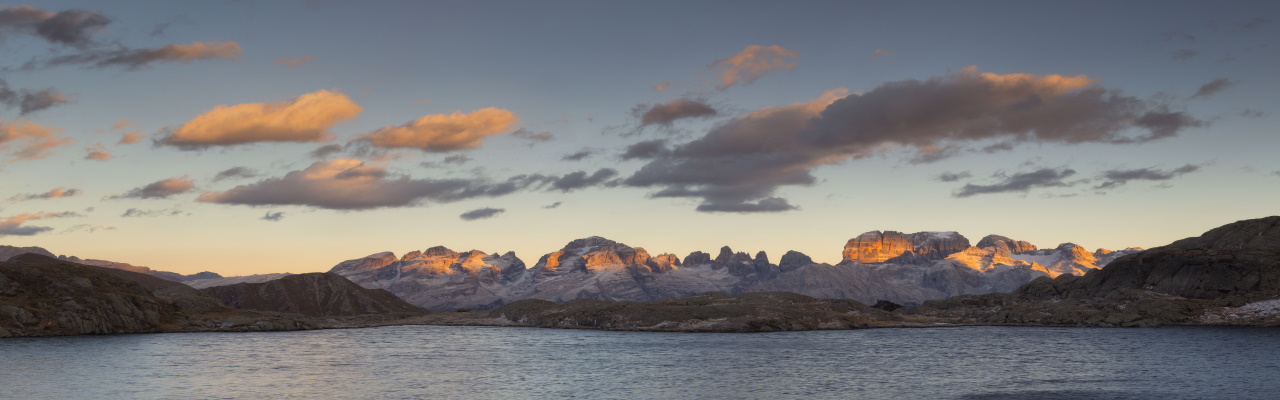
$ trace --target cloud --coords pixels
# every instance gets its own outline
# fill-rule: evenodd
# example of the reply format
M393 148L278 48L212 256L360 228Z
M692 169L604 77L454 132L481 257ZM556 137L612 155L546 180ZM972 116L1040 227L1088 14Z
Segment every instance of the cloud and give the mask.
M327 144L313 150L310 154L311 157L319 159L323 159L327 158L331 155L342 152L344 150L342 145L336 144Z
M950 172L945 172L939 175L935 178L939 181L944 182L955 182L964 179L970 178L972 175L966 171L956 173Z
M413 179L409 176L392 174L383 167L371 165L351 159L315 162L304 170L289 172L282 177L266 179L252 184L238 186L224 192L207 192L199 196L198 202L257 206L262 205L302 205L328 209L351 210L414 206L426 202L444 203L474 198L503 196L520 190L535 189L566 192L593 186L608 184L607 180L618 174L613 169L604 169L589 175L581 171L560 176L536 174L517 175L499 183L479 178L467 179Z
M766 204L759 201L776 197L777 188L790 185L807 186L817 182L811 170L820 166L907 149L921 155L951 146L983 146L994 141L1005 143L1079 143L1134 144L1167 138L1204 123L1186 114L1168 110L1166 105L1124 95L1098 85L1086 76L979 73L973 66L959 72L925 80L907 80L884 83L864 93L849 94L843 89L832 90L811 101L755 110L720 123L695 140L672 147L623 180L626 186L658 188L650 197L702 197L702 210L769 211L786 209L783 202L772 200Z
M667 82L662 82L654 85L654 87L653 87L655 91L663 91L668 87L670 86L672 82L670 81L665 81Z
M640 126L658 125L669 126L677 120L691 118L704 118L717 115L717 110L699 99L680 98L664 103L658 103L648 107L641 105L634 108L633 113L641 120Z
M496 108L485 108L468 113L456 112L449 114L427 115L399 126L381 128L373 132L361 135L372 147L385 148L413 148L426 152L444 152L478 148L486 137L496 135L506 131L520 119L509 111Z
M982 194L989 194L1013 192L1020 192L1025 193L1034 188L1071 186L1073 183L1063 182L1064 179L1073 175L1077 172L1071 169L1056 169L1045 168L1030 172L1018 173L1005 177L1002 181L988 185L967 184L952 194L954 197L961 198Z
M27 222L42 219L52 218L79 217L78 213L68 211L66 212L44 212L19 214L14 216L0 218L0 237L7 236L30 236L53 230L53 227L35 226L23 226Z
M890 50L881 49L877 49L873 51L872 57L873 59L885 56L889 56L895 54L895 52Z
M1245 21L1237 22L1236 25L1240 30L1247 32L1251 31L1256 28L1270 23L1272 21L1268 18L1256 17Z
M1202 85L1189 99L1204 98L1208 98L1238 83L1225 78L1218 78Z
M240 178L253 178L259 176L258 172L252 169L245 167L237 166L219 172L214 176L213 181L216 182L227 179Z
M147 136L145 135L134 132L127 132L123 133L120 139L116 144L121 145L133 144L139 142Z
M1240 115L1244 117L1251 118L1259 118L1267 115L1263 112L1258 110L1250 109L1246 109L1241 111Z
M87 153L84 159L93 161L104 162L109 160L114 156L106 151L105 147L102 143L98 143L85 149Z
M129 208L119 217L126 218L159 217L164 216L179 216L185 214L182 210L174 209L167 209L145 210L134 208Z
M83 231L88 233L92 233L96 232L100 230L111 231L117 230L117 228L113 226L98 226L87 224L79 224L68 228L62 231L61 233L71 233Z
M737 84L747 84L755 81L768 72L776 70L788 70L794 68L797 55L792 51L777 45L768 46L750 45L740 52L730 57L718 60L711 64L708 68L715 69L720 69L719 77L720 83L717 88L722 90Z
M459 166L471 161L471 158L463 154L455 154L446 157L438 162L422 162L420 165L427 168L443 168L449 165Z
M638 142L627 146L620 156L622 160L643 159L650 159L655 158L668 152L667 144L666 140L661 139Z
M111 126L111 131L116 132L122 132L121 139L116 143L120 145L131 144L137 143L147 136L146 135L140 134L135 124L125 119L121 119Z
M1176 31L1164 32L1166 33L1161 34L1162 39L1167 42L1168 41L1180 40L1188 42L1193 42L1196 40L1196 36L1192 34L1184 32Z
M25 115L52 107L56 105L68 103L72 101L71 96L52 88L48 88L34 92L26 89L15 91L9 88L6 81L0 79L0 103L11 108L18 107L20 115Z
M521 139L530 141L532 143L549 141L555 138L555 135L549 132L534 133L534 132L525 128L521 128L511 133L512 136Z
M82 194L82 190L73 188L69 189L62 187L58 187L47 192L31 194L21 194L12 196L7 200L11 202L38 200L73 197Z
M16 6L0 10L0 33L5 31L33 35L52 43L73 47L82 48L95 44L92 37L97 32L112 22L109 18L96 12L73 9L54 13L30 6Z
M112 199L135 198L140 199L160 199L188 192L194 189L194 182L185 177L170 178L154 182L131 190L123 194L109 197Z
M595 154L595 149L584 149L577 152L565 155L560 159L567 161L580 161L589 158Z
M44 158L49 155L51 150L57 147L71 143L73 139L58 136L58 129L19 119L10 121L0 120L0 150L10 150L11 143L21 142L24 144L8 154L14 160L24 160Z
M278 222L284 218L284 212L272 212L268 211L261 219L274 222Z
M481 208L462 213L459 217L464 220L469 221L490 218L502 213L505 212L505 209L495 208Z
M551 190L557 190L563 192L567 192L588 187L606 184L608 180L617 176L619 173L615 170L607 168L603 168L589 175L584 171L573 172L557 178L553 178L549 180Z
M541 207L544 209L554 209L560 207L562 204L562 202L554 202L554 203Z
M329 140L332 136L327 130L334 125L352 119L364 110L341 93L319 90L287 101L267 103L248 103L229 106L219 105L157 138L157 144L177 146L185 150L203 149L212 146L224 146L263 142L319 142Z
M1130 181L1140 180L1155 181L1167 181L1182 175L1198 171L1201 167L1197 165L1188 164L1172 170L1164 171L1153 168L1127 169L1115 169L1102 172L1100 178L1106 180L1101 184L1095 187L1095 189L1113 189L1122 186Z
M304 56L302 57L285 57L275 58L274 61L283 65L290 69L294 69L305 68L305 64L315 60L313 56Z
M1179 49L1170 53L1172 60L1183 61L1189 60L1198 56L1200 52L1195 50L1189 49Z
M23 65L22 69L29 70L49 68L66 65L79 65L95 68L123 67L129 70L139 70L159 62L175 62L184 64L199 60L218 59L237 60L243 51L239 43L228 41L223 42L209 41L183 44L171 44L159 48L133 49L121 46L111 49L89 50L77 53L58 56L42 61L31 61Z

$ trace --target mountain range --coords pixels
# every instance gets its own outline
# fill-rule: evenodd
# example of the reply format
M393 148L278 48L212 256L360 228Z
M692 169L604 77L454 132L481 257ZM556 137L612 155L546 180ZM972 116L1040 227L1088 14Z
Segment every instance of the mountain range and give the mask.
M651 255L648 251L596 236L575 240L544 256L530 268L513 253L458 252L439 246L398 256L387 251L341 262L329 270L363 286L388 290L412 304L429 309L489 309L523 299L539 299L562 303L582 298L612 301L647 301L712 292L733 293L779 291L831 299L851 299L869 304L884 300L905 305L960 295L1010 291L1041 276L1081 275L1123 255L1142 250L1137 248L1114 251L1100 249L1091 253L1069 242L1050 249L1040 249L1029 243L995 235L986 236L975 246L957 232L921 232L908 234L892 231L871 231L849 240L842 251L843 260L835 265L817 263L803 253L788 251L774 265L764 251L752 255L723 246L716 255L695 251L682 259L670 253Z

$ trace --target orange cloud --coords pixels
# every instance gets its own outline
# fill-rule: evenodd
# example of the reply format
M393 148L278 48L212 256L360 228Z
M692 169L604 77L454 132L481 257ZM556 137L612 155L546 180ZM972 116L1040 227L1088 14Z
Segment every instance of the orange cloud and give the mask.
M879 57L892 55L896 52L889 50L881 49L877 49L873 51L872 57L873 59Z
M116 144L133 144L138 142L147 136L143 135L136 132L129 132L122 134L121 139Z
M443 152L475 148L480 146L486 137L500 134L519 121L519 117L509 111L496 108L486 108L467 113L459 111L450 114L427 115L403 125L382 128L371 133L361 135L374 147L387 148L414 148L428 152Z
M233 145L260 142L318 142L330 140L331 135L327 130L334 125L351 119L364 110L341 93L324 90L319 90L288 101L268 103L249 103L230 106L219 105L187 122L160 139L160 143L192 149L221 145Z
M769 71L778 70L788 70L794 68L797 55L792 51L777 45L767 46L749 45L742 51L730 57L716 61L709 66L713 69L724 69L718 74L721 82L716 88L725 89L736 84L753 82Z
M23 226L23 224L30 221L48 218L76 217L81 215L70 211L66 212L49 212L27 213L20 214L10 217L0 218L0 237L7 236L29 236L34 235L52 230L53 228L49 227L33 226Z
M74 188L68 189L64 187L58 187L47 192L31 194L21 194L13 196L7 200L13 202L35 200L72 197L82 194L82 190Z
M659 83L654 85L654 90L659 91L664 91L673 82L667 81L665 82Z
M36 159L45 157L50 154L49 150L72 142L74 139L57 136L59 129L38 124L30 121L22 120L6 121L0 120L0 150L10 150L10 142L23 142L23 145L9 153L10 161Z
M105 148L102 143L98 143L93 146L87 147L84 149L88 152L85 159L88 160L103 162L110 160L112 156Z
M284 57L276 58L272 60L283 65L290 69L296 69L304 67L303 63L308 63L314 60L314 56L305 56L303 57Z
M209 41L207 42L194 42L186 44L176 44L166 45L153 54L154 61L175 61L184 63L196 60L219 58L235 60L244 52L238 43L231 41L219 42Z
M144 186L133 189L123 194L109 197L113 199L132 198L150 199L155 198L167 198L171 196L188 192L194 189L194 182L186 176L181 177L170 178L151 183Z

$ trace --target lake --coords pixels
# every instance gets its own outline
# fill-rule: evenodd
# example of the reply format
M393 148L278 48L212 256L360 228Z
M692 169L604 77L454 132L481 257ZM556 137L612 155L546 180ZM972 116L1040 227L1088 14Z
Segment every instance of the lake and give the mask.
M0 339L0 397L20 399L391 399L420 398L535 399L560 398L593 399L704 398L749 399L877 398L1038 399L1112 398L1191 399L1202 398L1275 398L1280 395L1280 329L1250 328L1179 327L1131 329L1077 328L976 327L794 332L744 334L615 332L526 328L399 326L358 329L291 332L158 334Z

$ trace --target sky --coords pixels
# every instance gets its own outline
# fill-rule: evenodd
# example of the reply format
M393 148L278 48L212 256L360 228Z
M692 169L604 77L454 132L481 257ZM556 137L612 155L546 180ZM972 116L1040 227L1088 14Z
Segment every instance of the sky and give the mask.
M129 263L182 273L213 271L226 275L325 271L341 261L384 251L402 253L442 245L457 250L514 251L529 265L577 237L600 236L657 253L765 251L774 262L789 249L835 264L847 239L872 230L961 232L972 242L996 233L1049 248L1068 241L1092 248L1154 247L1238 220L1277 215L1280 195L1280 132L1280 2L963 2L233 1L229 2L51 1L0 6L0 244L44 247L55 253Z

